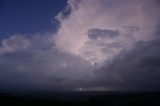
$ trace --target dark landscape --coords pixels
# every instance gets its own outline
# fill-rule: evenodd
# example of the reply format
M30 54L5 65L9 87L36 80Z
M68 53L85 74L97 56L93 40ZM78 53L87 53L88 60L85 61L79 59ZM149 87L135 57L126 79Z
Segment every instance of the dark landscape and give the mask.
M160 105L160 92L147 92L139 93L133 92L135 93L125 92L87 92L83 91L85 92L30 92L26 93L20 92L1 92L0 95L0 105L3 106L9 105L22 106L52 106L56 105L75 106L138 106L156 106Z

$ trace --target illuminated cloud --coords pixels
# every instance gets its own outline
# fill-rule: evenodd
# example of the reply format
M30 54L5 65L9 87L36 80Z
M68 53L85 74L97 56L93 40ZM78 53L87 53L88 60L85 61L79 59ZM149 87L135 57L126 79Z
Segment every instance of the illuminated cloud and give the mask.
M71 13L65 16L64 16L62 11L56 18L60 21L61 25L56 37L54 35L54 40L58 49L61 51L70 53L77 56L80 56L91 63L97 62L101 64L104 60L108 59L108 56L104 56L103 50L99 48L105 48L105 52L108 47L103 45L109 42L109 46L115 44L120 46L115 48L112 47L111 49L115 50L113 54L109 54L109 57L112 57L120 52L121 49L131 48L134 43L138 41L146 41L152 39L152 35L156 30L158 24L159 14L160 12L156 10L159 9L156 0L151 1L149 0L140 0L142 1L136 0L132 1L126 0L98 0L69 0L68 5L66 10ZM97 45L97 41L92 41L89 39L97 39L97 36L100 40L99 41L103 46ZM118 37L112 37L118 35ZM85 44L89 42L91 44ZM108 35L108 40L107 38Z

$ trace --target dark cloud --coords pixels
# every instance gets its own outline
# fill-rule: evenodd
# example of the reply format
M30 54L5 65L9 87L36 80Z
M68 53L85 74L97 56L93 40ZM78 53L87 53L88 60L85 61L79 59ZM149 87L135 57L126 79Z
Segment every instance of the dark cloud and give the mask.
M19 36L15 35L10 38L2 40L3 43L2 43L0 51L0 73L1 71L0 78L0 89L20 89L27 90L34 89L43 90L41 89L50 90L65 90L64 87L69 89L85 84L80 82L88 81L91 77L91 71L85 71L87 70L91 70L91 68L89 64L85 61L79 57L58 51L55 46L54 43L50 42L49 39L44 36L35 36L31 38L26 38L22 36ZM23 42L27 41L27 45Z
M112 62L108 63L107 63L100 69L98 69L101 78L106 85L111 86L120 87L124 87L125 89L134 90L156 90L160 89L159 82L160 84L160 40L151 40L153 41L143 42L137 42L137 43L133 49L129 50L130 51L125 50L121 52L114 58Z
M0 79L1 88L5 88L6 86L10 86L11 90L12 88L16 88L18 89L24 86L28 86L33 89L38 86L41 87L46 86L45 90L49 89L53 89L66 87L67 88L69 87L74 88L75 86L79 86L85 84L79 82L83 81L82 82L86 81L90 79L90 75L89 71L87 73L86 70L91 70L90 69L88 65L82 60L77 57L72 56L68 54L64 54L60 52L54 51L53 54L49 53L45 53L41 54L42 53L25 52L21 52L9 54L6 54L0 57L0 72L1 70ZM41 88L37 89L40 90Z
M141 29L137 26L126 26L122 27L124 28L132 33L139 31Z
M89 37L89 38L97 40L99 38L97 37L102 38L111 38L116 37L120 34L119 33L117 30L103 29L99 29L93 28L95 29L89 29L87 33Z

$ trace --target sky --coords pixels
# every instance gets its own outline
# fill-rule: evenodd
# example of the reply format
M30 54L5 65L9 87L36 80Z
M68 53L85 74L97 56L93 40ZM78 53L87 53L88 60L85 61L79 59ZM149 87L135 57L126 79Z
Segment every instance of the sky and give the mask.
M159 0L81 0L5 0L0 0L0 90L47 90L56 91L60 90L62 91L66 90L77 91L112 91L121 90L150 91L160 91L160 36L159 38L160 30L159 28L160 24L160 4Z
M29 35L37 33L40 33L53 32L57 30L56 28L57 26L57 22L58 21L54 20L54 16L60 11L65 8L66 4L66 0L59 0L57 1L49 0L10 0L0 0L0 24L1 22L0 26L1 32L0 30L0 35L6 37L7 35L7 37L16 33L19 33Z

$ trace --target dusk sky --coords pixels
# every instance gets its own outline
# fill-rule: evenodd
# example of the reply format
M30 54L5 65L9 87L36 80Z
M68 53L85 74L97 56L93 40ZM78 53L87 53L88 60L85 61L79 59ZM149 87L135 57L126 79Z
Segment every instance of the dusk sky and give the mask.
M160 22L160 0L0 0L0 90L49 90L53 91L62 90L73 90L80 91L78 90L90 91L94 90L99 91L125 90L158 91L160 90Z

